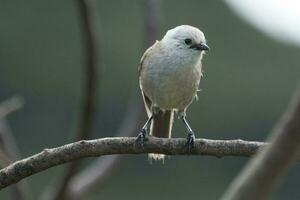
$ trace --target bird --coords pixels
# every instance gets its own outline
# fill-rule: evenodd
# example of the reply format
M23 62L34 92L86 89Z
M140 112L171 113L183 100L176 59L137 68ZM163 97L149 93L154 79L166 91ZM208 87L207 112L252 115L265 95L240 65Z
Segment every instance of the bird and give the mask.
M186 112L189 106L197 96L198 89L202 75L202 65L201 61L205 52L209 50L204 34L200 29L189 25L181 25L169 30L160 41L156 41L153 45L146 50L141 59L138 70L139 74L139 83L144 103L148 118L137 136L136 141L143 145L148 135L161 138L170 138L174 119L174 113L177 113L178 117L183 123L187 131L187 138L186 147L189 152L192 150L195 139L195 135L186 118ZM164 160L165 154L158 154L152 153L148 154L149 160ZM148 133L149 126L150 128L149 135Z

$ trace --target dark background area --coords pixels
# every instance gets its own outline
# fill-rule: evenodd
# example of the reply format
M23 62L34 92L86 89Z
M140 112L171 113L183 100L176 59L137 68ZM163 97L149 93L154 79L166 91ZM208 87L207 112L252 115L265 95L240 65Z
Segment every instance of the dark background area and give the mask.
M299 49L271 40L242 21L221 1L201 1L197 0L179 1L166 0L161 2L159 30L159 40L167 30L181 24L188 24L200 28L205 34L211 50L204 58L204 75L200 87L199 101L193 103L188 111L188 118L198 137L213 139L240 139L263 141L285 109L294 90L300 74L299 62ZM25 104L22 109L9 117L11 127L21 152L23 158L38 152L45 148L54 147L70 142L77 127L84 77L84 54L82 32L80 28L80 18L75 1L12 1L4 0L0 4L0 102L16 94L24 98ZM94 2L94 20L98 40L97 45L101 52L98 58L98 71L100 79L97 84L97 105L93 123L92 138L113 136L125 114L126 105L132 92L139 94L137 65L145 49L144 1L133 0L129 1L103 0ZM86 199L200 199L215 200L221 195L249 158L226 157L221 159L204 156L173 156L166 160L165 164L157 163L149 164L146 155L125 155L113 174L92 194ZM295 200L300 198L299 187L300 169L297 165L290 173L280 189L274 194L274 199L284 199ZM55 181L63 167L56 167L26 179L32 186L33 193L37 197L44 187ZM174 137L185 137L185 131L180 122L175 120ZM0 199L8 198L10 188L0 191ZM87 163L94 159L86 159Z

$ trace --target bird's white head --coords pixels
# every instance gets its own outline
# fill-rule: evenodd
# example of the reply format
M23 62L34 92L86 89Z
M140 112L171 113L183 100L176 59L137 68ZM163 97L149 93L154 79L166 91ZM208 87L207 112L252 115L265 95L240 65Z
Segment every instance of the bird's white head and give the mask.
M163 45L167 46L169 48L179 52L192 54L196 56L201 56L204 52L209 50L209 48L207 44L206 45L206 40L204 35L202 31L199 30L199 29L192 26L186 25L180 25L168 31L161 41Z

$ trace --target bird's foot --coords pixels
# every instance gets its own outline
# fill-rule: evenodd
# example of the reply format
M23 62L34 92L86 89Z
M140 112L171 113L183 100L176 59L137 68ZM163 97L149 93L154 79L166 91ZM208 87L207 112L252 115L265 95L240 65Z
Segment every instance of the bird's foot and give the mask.
M187 140L186 145L188 152L190 153L194 146L195 138L195 134L193 132L189 132L187 136Z
M145 129L141 129L141 130L138 135L136 139L136 142L143 146L143 144L146 138L147 132L147 130Z

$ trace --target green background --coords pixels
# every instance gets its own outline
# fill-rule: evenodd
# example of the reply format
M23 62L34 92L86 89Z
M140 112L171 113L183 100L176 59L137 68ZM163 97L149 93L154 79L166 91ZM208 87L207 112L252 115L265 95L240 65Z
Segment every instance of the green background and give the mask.
M167 30L181 24L188 24L200 28L205 34L211 49L204 59L204 75L200 87L199 101L192 104L188 112L188 119L198 137L214 139L227 139L264 140L285 109L296 87L300 71L299 48L275 42L243 22L221 1L195 0L181 1L163 0L160 7L159 40ZM44 148L54 147L71 141L72 133L78 128L78 118L83 88L84 74L84 53L80 18L76 1L40 1L2 0L0 4L0 102L16 94L24 97L25 105L21 110L9 117L9 122L20 149L22 158L38 152ZM144 0L119 1L115 0L93 1L94 20L97 38L97 46L101 52L97 61L97 75L102 79L97 82L97 105L93 123L92 138L113 136L124 116L127 103L132 92L139 94L137 66L145 48ZM221 159L204 156L173 156L166 160L164 165L160 163L149 164L146 155L124 156L110 177L85 199L198 199L213 200L218 198L249 158L226 157ZM295 200L300 198L299 188L300 172L299 164L291 170L281 187L274 195L274 200L284 199ZM63 167L56 167L28 178L35 200L47 185L48 186L60 177ZM177 120L172 134L176 137L185 137L184 127ZM0 192L0 199L8 199L10 193L9 188ZM86 159L87 163L95 159Z

